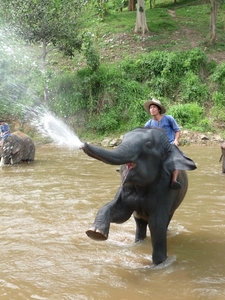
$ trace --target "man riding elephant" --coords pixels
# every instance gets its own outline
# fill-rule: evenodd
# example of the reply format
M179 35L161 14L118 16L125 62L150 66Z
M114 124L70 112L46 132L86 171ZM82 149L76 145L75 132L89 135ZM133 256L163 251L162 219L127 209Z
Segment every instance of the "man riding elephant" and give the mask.
M7 137L11 135L10 128L10 126L5 121L1 119L0 121L0 125L1 139L2 139L1 141L1 145L3 145L4 141Z
M170 115L164 115L166 111L165 107L162 105L160 101L154 98L152 100L148 100L144 103L144 107L147 112L151 114L152 118L146 123L144 127L149 128L154 127L159 128L163 128L165 131L169 139L170 143L176 146L180 145L179 144L180 133L180 129L177 123L174 118ZM172 177L170 185L171 189L179 189L181 186L179 182L177 180L179 170L174 170L172 174Z

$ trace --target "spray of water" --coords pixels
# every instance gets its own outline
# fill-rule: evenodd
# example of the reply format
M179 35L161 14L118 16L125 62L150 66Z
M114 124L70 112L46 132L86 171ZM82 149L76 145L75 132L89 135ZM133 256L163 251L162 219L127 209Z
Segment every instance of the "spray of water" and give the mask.
M59 146L65 146L71 148L81 148L83 144L72 130L59 118L51 113L47 108L38 105L31 108L32 103L40 103L40 101L33 92L33 89L30 90L27 86L17 81L15 83L11 78L6 77L7 91L9 91L6 98L3 88L3 96L0 90L0 100L4 98L2 115L4 112L4 106L11 107L20 106L24 113L24 116L30 124L34 126L42 135L51 139L53 143L57 144ZM36 51L32 52L29 52L29 57L25 54L27 53L26 49L17 37L12 34L11 31L5 28L4 30L0 29L0 57L2 58L3 62L8 60L15 65L24 72L29 69L29 73L31 66L37 71L36 69L38 65L35 61L36 55ZM27 106L23 106L25 102ZM17 100L22 98L22 100ZM6 73L7 75L7 68Z
M71 148L75 148L79 149L82 148L83 144L78 137L71 128L67 125L58 117L53 115L49 110L42 106L37 106L29 110L29 114L30 124L36 127L36 128L42 135L51 139L56 145Z

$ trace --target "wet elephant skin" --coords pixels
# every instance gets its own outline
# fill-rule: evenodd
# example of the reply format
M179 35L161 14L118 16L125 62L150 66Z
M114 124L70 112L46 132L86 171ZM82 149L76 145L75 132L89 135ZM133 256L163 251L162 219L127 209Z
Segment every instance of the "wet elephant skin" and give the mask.
M15 164L24 161L30 162L34 160L35 154L35 145L31 138L27 135L24 133L20 131L15 131L9 136L5 139L1 148L0 149L0 154L2 158L4 164Z

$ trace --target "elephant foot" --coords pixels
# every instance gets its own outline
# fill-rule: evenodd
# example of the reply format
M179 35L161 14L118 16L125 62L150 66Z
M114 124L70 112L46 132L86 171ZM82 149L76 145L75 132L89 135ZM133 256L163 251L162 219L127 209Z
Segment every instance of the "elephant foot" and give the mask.
M100 231L94 228L90 228L90 229L86 231L87 236L92 239L98 241L103 241L107 240L108 236L105 235Z

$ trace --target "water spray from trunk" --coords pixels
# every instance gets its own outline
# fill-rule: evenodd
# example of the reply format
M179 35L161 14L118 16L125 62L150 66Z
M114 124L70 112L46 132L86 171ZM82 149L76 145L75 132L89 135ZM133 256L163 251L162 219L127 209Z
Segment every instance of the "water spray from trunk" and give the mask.
M75 148L79 149L79 148L83 147L83 143L79 139L72 129L59 118L51 113L48 109L42 106L36 106L26 112L27 116L29 119L29 123L37 129L39 133L46 137L50 138L56 145L61 146L65 146L69 148Z

